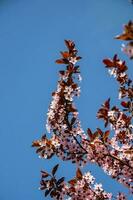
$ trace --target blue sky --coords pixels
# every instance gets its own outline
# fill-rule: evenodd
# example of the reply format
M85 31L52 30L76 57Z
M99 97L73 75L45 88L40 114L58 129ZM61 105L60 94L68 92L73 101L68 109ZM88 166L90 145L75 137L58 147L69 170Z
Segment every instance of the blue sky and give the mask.
M76 102L79 110L82 126L85 131L89 127L94 131L98 126L103 127L102 123L96 119L96 113L101 104L110 96L112 100L112 104L118 103L117 96L117 84L108 74L102 63L102 59L106 57L112 57L116 52L121 58L126 60L129 66L129 73L132 78L133 72L131 68L132 62L120 51L121 42L113 39L115 35L119 34L122 30L122 25L133 19L133 6L126 0L67 0L68 1L60 0L1 0L0 3L0 89L1 96L0 101L0 135L1 139L0 152L0 200L41 200L45 199L42 192L38 190L40 178L40 170L45 169L50 170L56 163L60 161L55 158L49 161L40 160L31 146L32 141L41 137L45 130L46 115L51 98L51 92L55 90L58 77L58 70L63 69L64 66L57 65L53 62L59 57L59 51L64 49L64 39L71 39L75 41L80 54L83 58L80 63L83 80L81 84L82 91L81 96ZM91 170L96 177L98 182L102 182L105 189L110 192L116 192L120 190L127 191L113 180L109 178L97 167L87 165L83 171ZM59 170L59 177L63 173L67 174L68 179L74 176L74 170L69 162L64 162Z

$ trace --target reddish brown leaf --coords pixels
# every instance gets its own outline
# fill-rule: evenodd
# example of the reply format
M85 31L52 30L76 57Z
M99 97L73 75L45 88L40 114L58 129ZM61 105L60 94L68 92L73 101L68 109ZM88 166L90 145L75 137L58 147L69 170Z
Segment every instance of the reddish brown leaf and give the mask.
M105 122L104 127L105 125L105 129L108 125L108 118Z
M106 131L105 132L103 136L103 140L106 141L107 141L108 137L110 133L110 131L108 130Z
M43 147L41 147L37 149L36 152L36 153L40 153L43 149Z
M75 185L77 181L74 179L71 180L67 182L71 185Z
M130 20L124 27L124 30L122 34L115 37L116 39L125 40L133 40L133 21Z
M46 186L42 186L41 188L40 186L40 190L45 190L46 188Z
M64 52L60 52L64 59L65 57L67 59L70 55L68 54L70 53L66 51Z
M37 141L33 141L32 146L33 147L40 147L40 141L38 139Z
M58 164L54 166L52 170L52 175L54 176L59 166L59 164Z
M51 188L45 191L45 197L48 196L49 193L51 192L52 188Z
M65 63L63 59L59 59L55 61L57 64L65 64Z
M90 129L88 127L87 132L87 133L91 141L93 139L93 135Z
M72 86L73 89L75 89L79 86L75 83L73 83Z
M58 72L62 75L66 74L65 73L65 71L64 72L63 70Z
M113 58L114 63L115 62L119 61L117 54L115 54Z
M100 136L101 135L102 137L103 133L102 130L99 128L97 128L97 130Z
M119 73L124 72L128 69L126 65L125 64L125 60L124 63L123 61L121 65L121 63L117 63L118 70L120 71L121 72Z
M110 108L110 98L106 101L105 102L103 105L104 106L108 109Z
M121 104L124 108L129 108L130 103L128 102L122 101Z
M55 189L51 191L50 195L52 198L56 196L57 194L56 189Z
M70 40L65 40L65 43L66 45L69 50L73 50L75 46L74 42Z
M49 176L49 174L47 172L43 171L41 171L42 175L42 178L45 178Z
M79 60L83 58L79 56L75 58L77 59L75 60Z
M124 151L124 153L129 154L133 154L133 149L129 149L129 150Z
M75 187L71 187L70 190L71 192L75 193L76 190Z
M103 62L107 67L114 67L114 64L111 59L104 59Z
M116 39L123 40L133 40L133 34L128 33L130 34L125 33L125 34L118 35L114 38Z
M44 141L46 140L46 134L45 134L40 138Z
M94 140L99 137L99 132L96 131L93 135L93 140Z
M78 179L82 179L82 173L80 169L78 168L76 172L76 178Z
M66 178L63 177L59 179L56 184L59 185L63 182L64 182L64 179Z

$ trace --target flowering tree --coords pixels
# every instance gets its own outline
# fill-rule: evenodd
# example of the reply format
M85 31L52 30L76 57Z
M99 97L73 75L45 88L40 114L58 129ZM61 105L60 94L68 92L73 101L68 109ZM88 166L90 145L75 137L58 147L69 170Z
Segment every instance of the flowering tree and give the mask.
M66 68L59 72L59 79L56 91L52 93L52 100L47 115L47 122L46 127L51 137L47 137L47 134L43 135L41 139L33 142L32 146L36 147L36 151L41 158L49 159L55 156L59 157L61 160L65 161L69 160L77 166L75 177L67 182L64 177L57 178L56 173L60 164L55 165L50 173L45 171L41 171L42 176L40 184L40 189L45 191L45 196L50 195L52 199L61 200L67 199L68 200L103 200L112 199L123 200L128 198L122 193L118 193L116 197L111 193L104 190L101 183L99 185L93 176L90 172L83 174L81 168L85 166L86 163L93 163L102 168L104 172L117 181L127 187L132 196L133 190L133 135L132 131L133 127L132 125L133 109L133 88L132 81L126 73L128 68L125 62L120 60L117 55L114 55L113 59L104 58L103 62L110 74L114 76L119 85L119 97L121 105L119 109L117 106L111 106L110 98L105 101L97 113L97 118L103 120L105 125L105 131L98 128L93 132L88 128L86 132L83 131L78 115L78 111L74 103L75 97L80 95L80 91L79 82L81 81L80 68L76 63L82 58L76 54L79 52L76 50L74 42L69 40L65 40L65 44L67 48L67 51L61 52L61 58L55 61L58 64L65 64ZM132 22L130 22L125 26L125 30L129 25L133 29ZM117 39L123 39L122 36L117 36ZM124 34L126 34L126 29Z

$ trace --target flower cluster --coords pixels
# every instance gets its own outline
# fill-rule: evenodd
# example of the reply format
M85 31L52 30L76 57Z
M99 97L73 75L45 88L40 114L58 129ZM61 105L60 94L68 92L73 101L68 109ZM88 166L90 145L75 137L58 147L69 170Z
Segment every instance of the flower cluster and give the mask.
M108 68L110 75L112 75L116 78L119 83L123 85L124 84L127 82L128 78L126 73L125 73L127 69L127 67L125 61L121 61L118 57L117 55L114 55L113 59L108 59L108 58L103 60L103 62L106 66L106 68Z
M76 177L73 179L69 181L68 180L68 185L66 185L65 190L67 195L70 195L69 200L84 200L82 199L89 200L93 200L91 199L98 200L96 199L106 200L104 199L108 200L112 198L112 194L111 193L107 193L102 187L102 184L99 184L95 183L95 178L90 174L92 173L88 172L83 175L80 169L77 169L76 173Z
M112 195L111 193L107 193L102 187L102 184L98 184L95 182L95 178L92 176L90 172L88 172L83 175L80 169L78 168L76 172L76 177L66 182L65 181L64 177L62 177L59 179L57 179L56 174L59 164L55 165L50 173L43 171L41 171L42 177L40 185L41 184L40 190L45 190L45 197L49 194L51 197L57 200L65 200L63 199L70 200L81 200L85 199L86 200L90 200L94 199L95 200L99 199L104 200L110 200L112 199Z
M114 76L120 85L119 92L119 98L122 99L121 104L122 109L115 106L111 107L110 102L110 98L103 103L97 114L97 118L104 120L105 128L109 126L110 130L103 131L98 127L94 133L88 128L86 134L82 129L80 121L78 117L78 111L74 103L74 98L80 95L80 88L78 83L81 79L79 66L75 65L76 63L81 57L76 55L78 52L75 48L74 42L69 40L64 40L69 51L61 52L61 58L55 61L58 64L65 64L67 65L65 70L59 71L59 79L56 90L52 94L52 100L48 110L46 128L50 135L50 138L45 135L39 140L34 141L32 146L37 148L36 152L38 153L41 158L49 159L54 155L58 156L61 160L69 160L77 165L76 177L66 183L63 177L57 180L54 173L57 171L58 165L53 168L52 175L46 172L42 171L41 189L45 191L45 195L46 197L49 193L52 198L62 200L66 199L73 200L83 200L81 199L90 200L100 200L111 199L113 198L112 194L104 191L101 184L96 184L93 176L88 172L83 175L78 166L83 166L87 163L90 162L94 163L103 169L104 172L125 186L133 193L133 136L132 131L133 127L132 123L133 107L133 89L132 82L128 77L126 72L128 68L125 62L120 60L116 54L112 59L105 58L103 61L110 74ZM123 193L119 193L116 198L118 200L126 199ZM47 176L50 178L46 180Z
M103 119L105 123L105 127L109 125L110 125L111 129L114 133L111 139L109 137L106 143L106 146L108 150L108 156L106 157L108 160L109 165L104 162L105 166L103 167L104 171L105 171L119 182L128 187L131 192L133 193L133 134L132 130L133 128L132 124L133 110L133 89L132 82L128 77L128 76L125 72L127 69L126 63L121 61L116 57L118 56L114 56L113 60L109 59L107 59L103 60L103 61L107 68L111 69L112 70L116 69L116 80L120 83L119 96L121 95L122 100L123 98L125 99L121 101L122 110L116 107L117 106L110 107L110 99L109 99L101 106L103 107L99 109L97 116L99 119ZM119 75L124 72L125 74L123 77L123 79L119 79ZM121 66L119 66L119 63L121 63Z

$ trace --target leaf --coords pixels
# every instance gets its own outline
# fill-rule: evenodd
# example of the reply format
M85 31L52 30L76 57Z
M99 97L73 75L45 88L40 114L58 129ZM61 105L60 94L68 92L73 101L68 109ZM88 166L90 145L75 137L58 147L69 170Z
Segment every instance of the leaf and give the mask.
M129 150L124 151L124 153L129 154L133 154L133 149L129 149Z
M63 70L58 72L62 75L66 74L65 73L65 71L64 72Z
M42 190L45 190L46 188L46 186L43 186L38 189Z
M43 178L45 178L49 176L49 174L47 172L43 171L41 171L42 177Z
M97 130L93 135L93 140L97 139L98 137L99 139L99 132Z
M55 62L58 64L65 64L64 60L62 59L57 59Z
M40 147L40 141L38 139L37 141L33 141L32 143L32 147Z
M120 40L127 40L125 41L129 40L133 40L133 35L131 35L126 33L124 34L118 35L114 38Z
M87 132L87 133L91 141L93 139L93 135L90 129L88 127Z
M106 141L107 140L110 133L110 131L109 130L105 131L105 132L103 136L104 141Z
M66 52L60 52L64 59L65 57L66 59L69 58L70 54L69 56L69 52L65 51Z
M52 175L54 176L59 166L59 164L58 164L54 166L52 170Z
M76 172L76 178L78 179L82 179L82 173L80 169L78 168Z
M65 40L65 43L66 45L69 50L73 50L75 46L74 42L70 40Z
M52 188L51 188L45 191L45 197L47 197L50 192L51 192Z
M42 141L44 141L46 140L46 134L45 134L41 137Z
M39 189L43 190L47 188L47 182L43 180L43 179L40 181L41 188ZM42 188L42 189L41 189Z
M114 67L114 64L111 59L104 59L103 62L107 67Z
M75 83L73 85L72 83L72 88L75 89L79 86Z
M75 74L76 73L80 73L80 67L79 66L75 66L74 69Z
M126 65L125 66L125 61L121 62L123 63L117 63L117 66L120 71L120 72L124 72L128 69Z
M105 129L108 125L108 120L106 120L104 125L105 127Z
M104 105L108 110L110 107L110 97L107 101L105 101Z
M41 147L37 149L36 152L36 153L40 153L43 149L45 147Z
M70 190L70 192L75 193L76 191L75 187L71 187Z
M69 184L74 186L75 185L77 181L75 179L71 179L73 180L68 181Z
M75 58L77 59L75 60L79 60L83 58L79 56Z
M126 40L133 40L133 21L130 20L124 27L123 33L121 35L117 35L115 38L115 39Z
M64 179L66 178L63 177L59 179L56 184L59 185L63 182L64 182Z
M118 56L116 53L113 58L114 63L115 62L119 61Z
M75 123L76 119L74 116L71 120L71 126Z
M98 134L102 136L103 134L102 130L99 128L97 128L97 132L100 133Z
M129 108L130 103L128 102L122 101L121 104L124 108Z
M54 195L55 197L57 193L56 194L56 189L55 189L51 191L50 195L53 199Z

